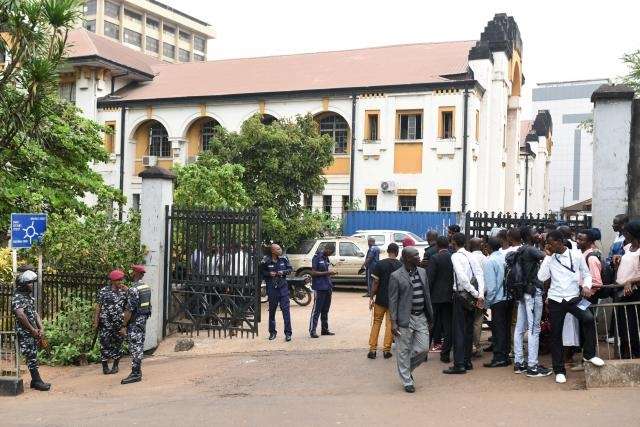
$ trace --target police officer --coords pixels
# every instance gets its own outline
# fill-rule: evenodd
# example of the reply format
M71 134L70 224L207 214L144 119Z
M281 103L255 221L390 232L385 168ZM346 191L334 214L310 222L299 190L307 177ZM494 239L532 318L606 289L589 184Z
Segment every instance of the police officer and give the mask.
M282 250L280 246L276 244L272 244L270 248L271 252L271 256L265 256L262 262L262 271L263 277L266 283L269 305L269 340L274 340L277 335L275 319L275 313L279 304L283 316L285 337L285 341L291 341L292 330L290 319L290 300L288 284L285 277L292 272L292 268L287 258L282 255Z
M99 290L97 298L97 303L95 311L93 324L94 330L99 329L99 335L101 347L101 357L103 370L103 374L114 374L119 371L118 366L124 338L119 334L123 324L124 309L127 287L122 283L125 276L124 272L120 270L113 270L108 276L111 283ZM110 370L108 364L109 359L113 359L113 365Z
M331 305L332 289L332 282L329 276L336 275L335 271L329 269L330 263L329 258L335 251L335 243L327 243L322 250L317 252L312 259L312 288L314 292L314 304L311 315L310 322L309 331L311 338L318 338L316 331L319 316L321 319L321 335L336 335L328 329L328 313Z
M38 344L42 339L44 335L44 330L42 322L35 307L35 301L31 294L32 294L33 283L37 282L37 274L30 270L26 270L16 279L16 291L13 296L11 305L15 318L15 328L19 346L20 352L25 358L32 378L30 385L31 388L41 391L46 391L50 390L51 384L44 382L41 378L38 370L37 357L37 352Z
M124 378L120 384L127 384L141 381L142 377L141 370L141 364L143 356L146 326L146 323L151 314L151 288L141 280L145 273L145 269L143 265L133 265L132 268L133 273L132 277L133 281L132 286L128 289L126 301L126 310L124 316L124 324L120 332L121 336L126 335L132 359L131 363L132 369L128 377Z

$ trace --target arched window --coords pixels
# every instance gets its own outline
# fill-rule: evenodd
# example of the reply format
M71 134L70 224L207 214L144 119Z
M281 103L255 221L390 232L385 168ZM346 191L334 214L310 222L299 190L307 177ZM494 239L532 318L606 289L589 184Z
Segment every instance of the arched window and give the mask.
M201 142L202 150L205 151L209 150L211 148L210 144L216 134L216 129L219 124L216 120L210 119L205 122L202 127L201 134Z
M334 148L334 154L346 154L347 150L349 128L347 122L342 117L337 114L330 114L321 118L319 123L320 127L320 135L329 135L335 143Z
M171 145L168 139L168 134L166 130L162 124L158 122L154 122L149 129L149 153L151 156L166 157L171 157Z

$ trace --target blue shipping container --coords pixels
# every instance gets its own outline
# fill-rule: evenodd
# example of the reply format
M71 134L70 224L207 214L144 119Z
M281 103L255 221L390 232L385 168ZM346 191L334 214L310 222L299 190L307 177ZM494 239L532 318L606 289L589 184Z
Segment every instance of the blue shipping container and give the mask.
M394 211L348 211L345 215L344 220L343 233L346 235L352 235L358 230L370 230L377 229L410 231L424 238L428 230L433 229L437 230L439 234L445 234L447 226L451 224L460 224L460 215L456 212L416 212Z

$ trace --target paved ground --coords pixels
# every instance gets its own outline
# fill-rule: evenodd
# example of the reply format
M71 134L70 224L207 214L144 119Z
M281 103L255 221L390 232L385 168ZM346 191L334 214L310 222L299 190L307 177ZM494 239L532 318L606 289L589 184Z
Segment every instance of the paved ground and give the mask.
M28 392L17 398L0 398L0 413L2 426L25 425L142 425L167 426L192 424L211 425L405 425L411 423L426 425L544 425L600 425L638 425L640 408L637 389L585 390L578 374L571 374L567 384L558 387L551 378L531 379L515 375L508 368L495 370L484 369L476 362L477 369L466 375L451 377L440 374L444 365L433 359L416 370L417 392L409 396L400 387L395 370L395 359L367 360L365 346L369 320L365 306L366 300L356 293L337 293L333 327L339 335L312 340L304 334L309 308L294 308L294 342L267 342L264 333L255 340L223 340L199 339L193 352L179 354L168 351L170 342L165 343L154 356L144 360L144 382L122 387L118 380L127 373L104 377L97 366L42 369L54 386L51 393Z

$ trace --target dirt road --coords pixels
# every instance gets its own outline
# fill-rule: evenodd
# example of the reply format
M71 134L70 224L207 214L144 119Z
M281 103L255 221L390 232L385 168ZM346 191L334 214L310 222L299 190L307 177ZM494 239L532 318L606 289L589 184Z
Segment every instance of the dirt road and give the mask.
M99 366L56 368L43 368L46 378L55 385L50 393L27 392L18 398L0 398L0 422L3 426L30 425L139 425L168 426L197 424L202 425L407 425L411 423L447 425L576 425L579 419L582 426L611 424L627 426L638 425L640 408L637 389L584 390L578 374L571 373L567 384L559 386L551 378L529 379L512 373L511 368L483 369L477 360L475 370L465 375L451 377L440 374L444 365L434 358L415 372L417 392L412 395L406 394L400 386L395 368L395 359L367 360L365 346L368 323L365 299L354 293L337 293L333 327L339 335L312 340L304 334L309 308L295 308L294 313L294 340L289 348L280 336L276 342L268 342L264 333L254 340L225 340L199 339L193 353L172 353L167 341L153 357L144 360L144 382L122 387L118 381L126 372L113 376L101 376Z

